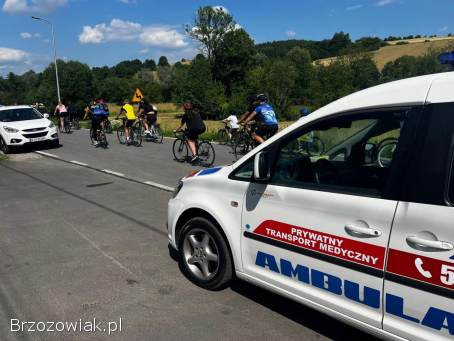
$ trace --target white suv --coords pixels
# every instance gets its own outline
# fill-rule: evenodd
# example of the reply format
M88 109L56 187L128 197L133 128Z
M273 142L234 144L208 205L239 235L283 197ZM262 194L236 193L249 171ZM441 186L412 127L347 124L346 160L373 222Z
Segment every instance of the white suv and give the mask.
M55 146L59 146L59 140L57 130L54 124L48 119L48 115L43 115L29 106L0 106L0 145L1 149L5 154L9 153L12 147L18 147L26 145L33 144L40 142L48 142Z
M223 288L235 276L296 300L378 336L398 340L453 340L454 333L454 72L408 79L377 86L340 99L303 118L248 154L232 166L204 170L181 180L169 204L168 217L168 232L171 246L177 250L183 271L188 278L199 286L209 289Z

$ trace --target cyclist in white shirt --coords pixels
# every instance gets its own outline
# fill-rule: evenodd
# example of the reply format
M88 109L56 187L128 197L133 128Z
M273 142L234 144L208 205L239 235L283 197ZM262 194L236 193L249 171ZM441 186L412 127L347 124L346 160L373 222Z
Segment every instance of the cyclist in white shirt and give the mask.
M227 131L229 135L230 140L235 133L236 133L239 128L238 119L236 115L232 114L225 119L223 121L227 126Z

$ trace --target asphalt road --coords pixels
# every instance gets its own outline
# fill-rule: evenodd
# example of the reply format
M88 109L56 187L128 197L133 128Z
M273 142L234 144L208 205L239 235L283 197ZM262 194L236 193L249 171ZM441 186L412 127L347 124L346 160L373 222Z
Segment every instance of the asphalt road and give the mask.
M237 340L241 339L262 340L349 340L373 338L311 309L241 281L235 281L230 288L219 292L205 291L195 286L183 277L176 263L169 255L165 227L167 203L170 193L85 168L33 154L15 154L7 161L0 162L0 340ZM105 151L92 148L86 143L86 134L77 133L63 137L63 148L46 151L78 159L102 163L117 171L141 170L143 177L151 180L173 182L169 174L181 175L188 171L188 166L174 163L166 151L155 151L169 146L147 146L140 150L131 148L131 154L122 152L127 147L117 146ZM122 320L122 331L108 335L102 332L43 333L35 332L10 332L10 320L31 321L89 321L94 318L104 322ZM163 159L157 166L151 159L143 158L143 153L149 150ZM117 162L122 155L130 159L123 163Z
M60 134L60 141L63 147L56 149L48 150L48 152L56 155L68 161L76 161L96 166L101 169L106 169L124 174L142 181L152 181L169 186L175 186L178 179L186 175L193 170L201 168L199 167L194 167L187 163L175 162L172 150L174 140L165 138L162 144L158 144L144 141L141 147L127 146L119 144L116 133L107 135L109 145L109 149L96 148L91 145L88 130L79 130L68 134ZM214 144L216 154L215 165L224 165L233 163L235 159L230 147Z

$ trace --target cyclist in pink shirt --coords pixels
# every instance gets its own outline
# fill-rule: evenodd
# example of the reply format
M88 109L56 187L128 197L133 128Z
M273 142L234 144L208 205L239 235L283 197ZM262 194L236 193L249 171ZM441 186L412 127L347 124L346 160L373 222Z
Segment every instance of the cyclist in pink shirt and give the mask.
M60 131L64 131L64 120L67 115L68 117L68 111L65 105L61 102L59 102L55 109L54 114L58 114L58 115L60 119Z

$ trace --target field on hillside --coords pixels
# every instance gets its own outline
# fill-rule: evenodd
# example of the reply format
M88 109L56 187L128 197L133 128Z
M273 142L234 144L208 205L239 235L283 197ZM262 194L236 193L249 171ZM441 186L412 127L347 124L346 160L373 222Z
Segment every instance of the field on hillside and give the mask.
M393 61L405 55L412 56L423 56L432 50L436 51L443 50L447 51L454 50L454 37L437 37L431 38L414 39L402 41L397 41L389 42L389 46L382 47L378 51L372 52L374 60L379 70L382 70L386 63ZM339 57L333 57L316 61L315 62L327 66ZM407 42L403 44L402 42Z

